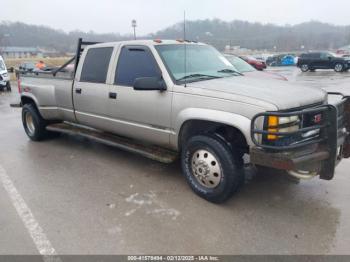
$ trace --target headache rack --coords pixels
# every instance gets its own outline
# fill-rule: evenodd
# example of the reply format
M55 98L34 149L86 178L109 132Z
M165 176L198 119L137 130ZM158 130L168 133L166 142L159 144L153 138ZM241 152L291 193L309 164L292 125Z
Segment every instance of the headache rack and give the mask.
M53 72L54 76L60 71L70 64L74 61L74 76L75 76L79 61L80 61L80 58L85 46L93 45L101 43L102 42L97 42L85 41L84 42L82 38L79 38L78 41L76 52L75 56L59 68Z
M338 144L342 142L337 140L345 139L350 129L350 97L337 92L329 92L328 95L336 95L342 97L341 101L334 105L331 104L321 105L310 108L293 111L283 112L266 112L255 115L252 120L251 125L251 137L254 144L258 147L263 149L277 151L297 149L308 145L324 143L336 151ZM301 122L298 130L289 132L268 131L266 125L266 119L271 116L279 117L287 117L298 116ZM303 126L305 124L304 120L314 116L321 116L322 121L320 123ZM266 139L268 135L274 135L278 137L275 142L271 142ZM314 136L304 138L303 136L311 131L317 131ZM257 121L263 119L263 128L259 130ZM348 154L349 154L349 150L343 150ZM279 139L284 142L280 144Z

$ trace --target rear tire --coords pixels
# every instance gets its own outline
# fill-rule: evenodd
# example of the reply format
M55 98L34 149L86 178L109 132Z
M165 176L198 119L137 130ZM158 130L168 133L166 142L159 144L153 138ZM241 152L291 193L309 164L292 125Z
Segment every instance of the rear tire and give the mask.
M27 135L31 140L36 141L40 141L47 137L48 135L46 128L47 123L42 117L35 106L36 105L30 104L25 104L22 109L22 121L24 129Z
M301 67L300 66L302 72L306 72L309 71L309 65L307 64L302 64Z
M7 82L6 87L7 91L11 92L11 86L10 82Z
M193 137L188 140L182 149L181 156L181 162L183 173L185 176L189 185L196 194L210 202L215 203L221 203L229 199L238 189L244 178L243 166L241 157L234 153L226 143L217 137L204 135L199 135Z
M334 71L339 73L340 72L344 71L344 65L341 63L336 63L334 67Z

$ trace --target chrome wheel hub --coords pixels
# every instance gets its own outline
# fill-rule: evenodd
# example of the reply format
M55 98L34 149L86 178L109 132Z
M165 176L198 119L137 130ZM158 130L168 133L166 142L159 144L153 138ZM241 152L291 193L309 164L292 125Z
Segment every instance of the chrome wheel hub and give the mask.
M35 127L32 115L30 113L26 113L25 118L27 129L31 136L32 135L35 133Z
M217 187L220 183L222 175L221 167L219 162L213 154L206 150L198 150L193 154L191 163L192 169L192 173L198 182L203 186L209 188L213 188Z

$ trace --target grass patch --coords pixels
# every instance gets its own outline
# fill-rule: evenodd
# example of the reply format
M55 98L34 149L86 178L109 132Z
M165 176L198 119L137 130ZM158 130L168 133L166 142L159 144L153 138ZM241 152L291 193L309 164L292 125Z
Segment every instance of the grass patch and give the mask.
M6 66L9 68L12 67L17 68L21 63L28 62L32 62L36 63L39 61L44 61L44 63L48 66L58 66L62 65L70 59L72 57L67 57L47 58L42 58L35 57L31 58L15 58L5 59Z

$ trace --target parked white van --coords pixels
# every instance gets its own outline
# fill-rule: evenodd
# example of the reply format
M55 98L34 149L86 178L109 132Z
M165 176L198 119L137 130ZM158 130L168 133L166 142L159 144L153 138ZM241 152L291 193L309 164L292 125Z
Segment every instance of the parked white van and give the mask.
M9 75L4 61L2 57L0 55L0 90L4 89L5 87L9 92L11 89L10 81L10 77Z

